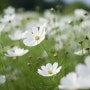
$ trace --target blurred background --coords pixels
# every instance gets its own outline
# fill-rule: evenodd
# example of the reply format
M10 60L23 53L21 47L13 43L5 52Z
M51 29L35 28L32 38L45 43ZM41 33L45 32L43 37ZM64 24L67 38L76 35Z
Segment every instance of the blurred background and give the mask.
M46 9L49 9L53 7L54 8L58 8L59 7L62 12L67 13L72 11L76 8L83 8L89 11L90 7L90 0L0 0L0 11L1 11L5 8L9 6L12 6L16 8L24 8L26 10L37 10L41 12L42 12Z

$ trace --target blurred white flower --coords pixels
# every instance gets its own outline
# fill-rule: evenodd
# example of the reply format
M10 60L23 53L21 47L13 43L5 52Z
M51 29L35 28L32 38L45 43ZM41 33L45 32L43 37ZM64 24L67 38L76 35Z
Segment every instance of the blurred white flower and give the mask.
M63 48L63 44L61 40L58 44L57 42L54 47L56 51L58 51Z
M76 72L79 77L78 80L79 85L80 83L81 88L85 89L89 89L90 87L90 56L87 56L85 60L85 65L83 64L78 64L76 67Z
M76 67L76 73L80 76L85 77L90 76L90 71L87 67L86 65L82 64L78 64Z
M90 56L87 56L85 59L85 63L89 69L90 71Z
M4 13L7 14L9 14L10 15L15 13L15 8L14 8L11 6L7 7L9 8L4 9Z
M23 39L25 34L27 31L24 32L23 30L17 30L13 33L15 34L10 34L9 37L11 40L19 40Z
M1 20L2 23L6 23L10 22L14 19L15 15L14 14L12 15L4 15L4 16Z
M8 50L7 49L7 54L4 54L9 57L22 56L28 52L30 50L25 50L20 48L17 46L16 46L12 48Z
M54 18L54 14L53 13L52 14L50 10L46 10L45 12L44 10L44 16L49 19L52 20L50 19ZM52 9L54 10L53 7Z
M90 56L87 56L85 59L85 65L83 64L79 64L76 66L76 70L77 74L83 77L90 77Z
M62 37L57 35L58 36L54 37L55 41L55 46L54 47L56 51L57 51L63 48L63 46Z
M28 33L26 35L25 40L24 38L23 43L27 46L34 46L42 42L45 38L46 32L45 31L45 27L44 26L40 26L42 27L36 28L37 27L33 28L30 32L29 30Z
M60 71L62 67L63 66L59 66L58 68L58 63L56 61L53 65L50 63L46 64L46 66L41 66L41 69L38 69L38 73L43 76L48 77L52 76L60 72Z
M22 22L23 18L20 14L16 13L14 18L11 23L12 26L15 27L20 27L20 26Z
M75 51L74 54L77 55L84 55L88 53L88 50L82 49L84 50Z
M13 7L9 6L8 8L4 9L4 16L1 20L2 23L8 23L8 22L13 20L15 16L15 9Z
M84 90L89 89L90 89L90 77L83 77L79 76L78 78L78 82L80 86L80 89Z
M48 55L46 51L44 50L42 54L43 59L44 58L48 57Z
M66 75L66 77L61 78L61 81L59 86L58 86L60 90L72 90L79 89L78 78L77 74L74 72L70 72L70 73Z
M90 20L87 20L83 21L80 25L80 26L83 30L87 30L90 29Z
M76 9L74 12L74 13L77 17L78 18L84 18L87 14L88 12L86 10L82 9Z
M4 84L6 82L6 78L5 75L0 75L0 84Z

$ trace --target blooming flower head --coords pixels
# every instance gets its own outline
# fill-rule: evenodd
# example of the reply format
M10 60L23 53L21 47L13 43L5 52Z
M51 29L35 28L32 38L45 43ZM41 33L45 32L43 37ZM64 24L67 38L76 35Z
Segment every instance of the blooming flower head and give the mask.
M75 51L74 54L77 55L84 55L88 53L88 50L84 49L83 50Z
M1 22L5 23L9 23L7 22L14 20L15 16L15 9L13 7L9 6L8 8L4 9L4 16L1 20Z
M84 18L85 16L85 14L86 16L88 12L83 9L76 9L74 12L77 17L80 18Z
M25 40L24 38L23 43L27 46L34 46L38 44L44 40L45 38L46 32L45 31L45 27L41 26L43 27L39 27L37 28L35 27L31 30L33 31L28 31L28 33L26 35Z
M10 20L10 22L14 19L15 15L7 15L9 14L5 15L4 16L1 20L2 23L8 23Z
M12 48L8 50L7 49L7 54L4 54L9 57L22 56L28 52L30 50L25 50L20 48L17 46L16 46Z
M6 14L10 14L8 15L13 14L15 13L15 9L11 6L7 7L9 8L4 9L4 13Z
M70 72L72 73L67 74L67 76L62 78L61 80L61 84L58 86L60 90L74 90L79 88L79 85L77 81L78 81L78 78L76 73L74 72Z
M90 87L90 56L87 56L85 59L85 64L78 64L76 67L76 72L78 75L79 76L78 81L81 87L81 88L85 89L89 89Z
M27 33L22 31L23 30L17 30L13 33L15 34L10 34L9 37L11 40L20 40L24 38L24 34Z
M85 64L79 64L76 66L76 70L77 74L85 78L85 77L89 77L90 79L90 56L87 56L85 59Z
M53 65L50 63L46 64L46 66L41 66L41 69L38 69L38 73L43 76L48 77L52 76L60 72L60 71L62 67L63 66L59 66L58 68L58 63L56 61Z
M0 75L0 84L4 84L6 80L5 75Z

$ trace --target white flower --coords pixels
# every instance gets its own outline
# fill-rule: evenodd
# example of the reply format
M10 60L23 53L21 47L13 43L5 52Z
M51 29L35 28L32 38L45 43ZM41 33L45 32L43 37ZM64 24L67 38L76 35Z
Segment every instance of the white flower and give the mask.
M0 75L0 84L4 84L6 80L5 75Z
M11 6L7 7L9 8L4 9L4 13L7 14L9 14L10 15L15 13L15 9Z
M85 17L85 16L87 13L88 12L83 9L76 9L74 12L74 13L78 18L82 18Z
M74 54L77 55L84 55L88 53L88 50L82 49L84 50L75 51Z
M38 73L43 76L48 77L52 76L60 72L60 71L62 67L63 66L58 67L58 63L56 61L53 65L50 63L46 64L46 66L41 66L41 69L38 69Z
M83 21L80 25L80 27L83 29L81 30L85 30L90 29L90 20L87 20Z
M58 51L63 48L63 44L61 40L60 39L59 43L55 43L55 47L54 45L56 51Z
M1 20L2 23L8 23L8 22L13 20L15 16L14 14L12 15L4 15L4 16Z
M90 71L87 67L86 65L82 64L78 64L76 67L76 73L80 76L85 77L90 76Z
M7 49L7 54L4 54L9 57L22 56L28 52L29 50L20 49L18 46L16 46L12 48L8 50Z
M46 51L44 50L42 54L43 59L44 58L48 57L48 55Z
M90 89L90 77L83 77L79 76L78 78L78 82L80 86L80 89L87 90L85 89Z
M24 18L23 18L21 13L15 13L15 17L14 18L10 24L14 27L20 27L20 25L21 25Z
M89 69L90 71L90 56L87 56L85 59L85 63L86 65Z
M90 79L90 56L87 56L85 59L85 64L87 65L82 64L78 64L76 67L76 71L79 76L85 77L89 77Z
M16 30L14 33L14 34L9 35L9 38L12 40L20 40L24 38L24 34L28 31L23 32L22 30Z
M76 72L78 75L79 76L78 81L81 87L81 88L85 89L89 89L90 87L90 56L87 56L85 59L85 65L83 64L78 64L76 67Z
M33 28L33 30L32 31L28 31L28 33L26 35L25 40L24 38L23 43L27 46L34 46L38 44L44 40L45 39L46 31L45 33L45 29L42 25L42 27L39 27L39 29L37 28Z
M67 74L67 76L62 78L61 80L61 84L58 86L60 90L72 90L79 89L78 78L76 73L74 72L70 72L72 73Z

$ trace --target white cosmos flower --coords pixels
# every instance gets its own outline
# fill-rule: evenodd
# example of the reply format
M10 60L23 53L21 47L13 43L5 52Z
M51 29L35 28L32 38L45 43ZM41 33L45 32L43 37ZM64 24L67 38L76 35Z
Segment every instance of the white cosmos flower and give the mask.
M86 65L89 69L90 71L90 56L87 56L85 59L85 63Z
M83 64L79 64L76 66L76 70L77 74L83 77L90 77L90 56L87 56L85 60L85 65Z
M90 56L87 56L85 60L85 65L83 64L78 64L76 67L76 72L78 75L79 76L78 81L81 87L81 88L86 89L90 89Z
M4 13L7 14L9 14L10 15L15 13L15 8L14 8L11 6L7 7L9 8L4 9Z
M83 89L81 90L85 90L90 89L90 77L83 77L79 76L78 78L78 82L80 86L80 90Z
M48 55L46 51L44 50L42 54L43 59L44 58L48 57Z
M56 41L54 48L55 46L55 50L58 51L63 48L63 44L61 40L60 40L58 44Z
M63 66L59 66L58 68L58 63L56 61L53 65L50 63L46 64L46 66L41 66L41 69L38 69L38 73L43 76L48 77L52 76L60 72L60 71L62 67Z
M38 44L44 40L45 39L46 31L45 33L45 28L46 27L43 26L39 27L39 29L35 27L30 31L28 31L28 33L26 35L25 40L24 38L23 43L27 46L34 46Z
M84 18L85 16L88 12L83 9L76 9L74 12L75 15L79 18Z
M5 75L0 75L0 84L4 84L6 80L6 79Z
M90 29L90 20L86 20L84 21L80 24L80 27L85 30Z
M20 48L17 46L16 46L12 48L8 50L7 49L7 54L4 54L9 57L22 56L28 52L30 50L25 50Z
M4 14L5 14L3 18L2 17L1 22L5 23L9 23L8 22L13 20L15 17L15 9L13 7L9 6L8 8L4 9Z
M84 55L88 53L88 50L84 49L83 50L75 51L74 54L77 55Z
M77 74L74 72L70 72L70 73L66 75L67 76L62 78L59 86L58 86L60 90L72 90L79 89L78 78Z
M90 76L90 71L86 65L82 64L78 64L76 67L76 73L80 76L85 77Z
M15 16L14 14L10 15L6 14L8 15L4 15L4 16L1 20L2 23L8 23L8 22L13 20Z
M10 34L9 37L11 40L19 40L23 39L25 34L27 31L23 32L25 31L19 30L17 30L13 33L15 34Z

